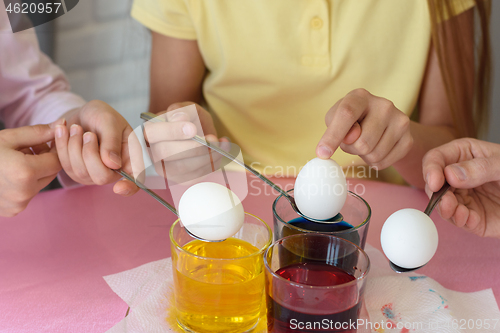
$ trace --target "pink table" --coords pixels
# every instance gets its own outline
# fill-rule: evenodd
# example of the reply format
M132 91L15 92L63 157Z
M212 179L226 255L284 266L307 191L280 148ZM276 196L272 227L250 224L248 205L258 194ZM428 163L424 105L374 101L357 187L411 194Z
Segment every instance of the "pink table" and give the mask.
M0 332L51 333L104 332L122 319L126 313L127 305L109 289L102 276L120 272L156 260L170 256L168 230L175 217L143 192L131 198L122 198L113 194L110 186L100 187L86 187L70 190L58 190L40 194L33 200L27 210L15 218L0 218ZM484 239L469 234L442 220L436 213L433 217L439 230L440 242L435 258L419 272L430 276L447 288L468 293L492 287L498 303L500 302L500 240ZM370 244L380 249L379 235L383 223L390 214L399 209L409 207L423 209L428 201L423 192L410 188L376 182L351 180L351 190L357 185L356 192L361 194L371 206L373 212L368 239ZM260 182L253 181L248 198L244 202L245 210L265 219L268 223L272 223L271 206L276 194ZM278 185L292 187L293 179L276 179ZM167 191L158 191L164 198L169 199Z

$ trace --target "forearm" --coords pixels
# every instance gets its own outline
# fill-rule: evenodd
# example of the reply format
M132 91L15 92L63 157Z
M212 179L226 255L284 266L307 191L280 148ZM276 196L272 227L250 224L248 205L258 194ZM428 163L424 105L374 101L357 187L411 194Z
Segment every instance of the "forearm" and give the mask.
M452 127L444 126L435 126L423 125L412 121L410 125L410 129L414 142L412 147L406 156L393 165L396 169L409 184L418 188L424 188L425 184L424 178L422 174L422 161L424 156L429 150L449 142L457 138L457 135Z
M166 111L169 106L175 103L180 103L189 101L198 104L202 104L202 97L201 91L197 91L194 88L193 91L186 91L182 93L173 93L166 97L158 98L155 96L150 96L150 103L148 111L155 114L164 111Z

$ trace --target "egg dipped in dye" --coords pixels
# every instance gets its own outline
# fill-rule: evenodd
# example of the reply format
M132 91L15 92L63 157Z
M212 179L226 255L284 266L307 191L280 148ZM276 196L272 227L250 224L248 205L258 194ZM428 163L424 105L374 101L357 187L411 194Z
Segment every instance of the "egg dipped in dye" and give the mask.
M237 195L229 189L217 183L209 182L203 182L192 186L184 192L179 202L178 210L180 219L185 228L194 235L202 239L213 241L217 241L227 239L237 233L242 227L244 220L244 210L241 202Z
M323 220L327 220L332 218L340 212L347 198L347 185L345 176L342 169L336 162L331 159L325 159L315 158L307 163L299 173L295 182L294 192L294 196L296 204L301 213L314 219Z

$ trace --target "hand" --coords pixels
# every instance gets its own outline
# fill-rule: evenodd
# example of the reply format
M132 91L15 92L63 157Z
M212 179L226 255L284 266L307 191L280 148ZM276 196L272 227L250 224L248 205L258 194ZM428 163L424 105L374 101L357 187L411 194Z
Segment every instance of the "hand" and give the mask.
M465 138L453 141L430 151L425 155L423 162L423 172L426 183L426 191L429 196L443 185L445 178L451 186L455 188L454 192L448 191L443 197L437 207L441 216L461 228L480 236L500 238L500 145L469 138Z
M145 123L145 137L150 146L152 158L157 173L176 183L181 183L189 181L210 173L216 168L221 157L218 153L213 154L205 147L190 139L197 135L204 136L207 141L220 146L228 152L229 142L226 138L218 139L213 120L209 113L200 106L191 102L183 102L170 105L167 111L158 113L161 117L166 117L167 122L160 123L150 122Z
M23 127L12 129L0 130L0 215L8 217L15 216L26 208L31 199L54 179L61 168L57 154L54 149L50 149L46 143L54 139L54 128L57 122L50 125L40 125Z
M344 98L338 101L326 114L325 121L328 127L318 144L316 151L317 156L325 159L330 158L338 147L349 154L358 155L369 165L378 169L384 169L406 156L413 144L413 138L410 131L410 120L404 113L397 109L391 101L371 94L363 89L356 89L347 94Z
M128 142L132 129L125 119L109 105L100 101L91 101L79 109L71 111L64 116L68 119L69 130L64 124L56 127L55 141L59 158L62 166L66 173L75 181L82 184L90 185L94 184L103 185L119 180L120 176L110 169L121 168L130 174L132 170ZM114 192L124 196L132 195L139 190L135 184L123 179L114 185Z

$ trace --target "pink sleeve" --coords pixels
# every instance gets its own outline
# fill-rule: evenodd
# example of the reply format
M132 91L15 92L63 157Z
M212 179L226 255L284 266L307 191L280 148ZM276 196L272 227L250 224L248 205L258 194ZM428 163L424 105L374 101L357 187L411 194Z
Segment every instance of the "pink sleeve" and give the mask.
M6 127L15 127L53 122L69 110L82 106L86 102L80 97L70 92L69 84L61 69L54 64L47 56L40 51L35 31L31 29L16 33L12 32L3 1L0 5L0 118L5 123Z

